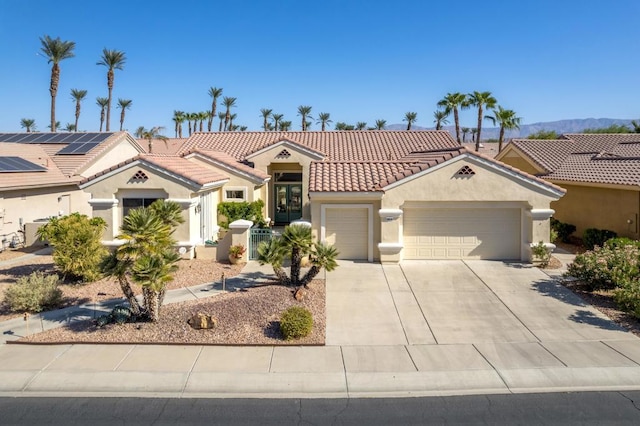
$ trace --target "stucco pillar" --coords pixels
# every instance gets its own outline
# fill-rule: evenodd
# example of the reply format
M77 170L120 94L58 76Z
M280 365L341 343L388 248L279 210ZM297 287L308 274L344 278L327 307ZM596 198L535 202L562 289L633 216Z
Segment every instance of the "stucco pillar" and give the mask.
M118 218L119 211L117 207L119 203L118 199L112 198L110 199L90 199L89 204L92 209L92 217L100 217L107 223L107 227L103 233L103 244L110 245L118 234L119 232L120 224Z
M381 222L381 241L378 245L381 263L398 263L401 259L401 252L403 247L402 238L402 222L401 218L403 213L402 209L397 209L385 208L378 211Z
M532 232L530 246L537 245L541 240L547 248L552 250L556 247L550 240L550 217L556 212L552 209L533 209L530 211L532 222Z
M182 209L182 216L185 220L185 222L178 225L173 236L176 239L179 252L183 258L192 259L195 254L195 246L200 240L200 221L195 208L198 204L199 198L177 199L170 198L165 201L177 203Z
M248 253L250 233L249 229L253 226L253 222L248 220L240 219L229 224L229 228L231 235L231 245L240 245L244 246L246 250L242 257L241 261L246 262L248 259Z

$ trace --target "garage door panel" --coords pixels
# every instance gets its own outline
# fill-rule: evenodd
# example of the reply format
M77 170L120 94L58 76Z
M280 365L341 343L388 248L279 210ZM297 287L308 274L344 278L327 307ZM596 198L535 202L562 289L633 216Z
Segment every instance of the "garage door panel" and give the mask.
M407 209L404 214L404 259L462 259L466 258L483 259L520 259L520 240L521 226L519 209L443 209L432 208L428 209Z
M329 244L334 245L339 252L338 259L364 260L368 259L368 209L364 208L327 208L325 218L325 241Z

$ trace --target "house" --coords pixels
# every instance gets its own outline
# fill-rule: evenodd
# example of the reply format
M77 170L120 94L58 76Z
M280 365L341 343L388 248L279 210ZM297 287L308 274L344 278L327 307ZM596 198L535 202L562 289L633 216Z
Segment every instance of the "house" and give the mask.
M143 151L142 147L126 132L113 132L111 133L0 133L0 237L8 241L24 230L27 244L32 244L35 240L35 231L48 217L64 215L74 212L91 215L92 209L89 204L89 195L80 189L78 185L83 178L132 157Z
M495 158L566 189L567 193L564 197L551 203L551 207L555 212L554 217L559 220L576 226L576 235L581 236L586 228L595 228L612 230L620 236L639 239L640 199L640 134L566 134L557 140L535 140L515 139Z
M128 209L149 204L159 198L176 201L182 206L186 222L179 227L175 234L183 253L190 255L205 241L216 238L218 226L216 208L220 201L265 201L264 213L275 225L285 225L300 219L310 222L315 237L337 246L341 258L369 261L396 262L405 259L455 259L468 258L529 260L531 243L549 242L550 204L563 196L564 190L553 184L503 163L460 147L447 131L330 131L326 132L233 132L195 133L174 153L142 153L85 177L78 186L92 197L89 201L93 216L103 217L109 224L104 236L106 244L117 244L115 237Z

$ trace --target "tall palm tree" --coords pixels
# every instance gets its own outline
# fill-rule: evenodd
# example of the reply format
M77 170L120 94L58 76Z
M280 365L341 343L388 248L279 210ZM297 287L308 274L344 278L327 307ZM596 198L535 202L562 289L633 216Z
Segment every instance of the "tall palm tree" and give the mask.
M233 121L237 118L237 114L234 113L229 116L229 120L228 125L229 126L228 130L230 131L235 130L233 123Z
M108 68L107 76L108 94L108 100L106 116L106 132L110 131L110 115L112 100L112 93L114 82L115 70L122 70L126 61L126 57L124 52L115 50L112 50L104 48L100 60L95 64L102 65Z
M318 119L317 123L321 123L321 131L325 131L327 123L332 123L332 120L330 120L330 113L326 113L322 112L318 114Z
M56 121L54 124L54 126L49 125L46 127L50 129L50 132L52 128L56 128L57 129L61 127L61 125L60 121Z
M382 119L378 119L377 121L376 119L375 126L376 130L384 130L384 129L386 125L386 120Z
M87 94L87 90L72 89L71 92L72 99L74 100L76 104L75 109L75 126L77 132L78 126L78 122L81 110L81 101L85 98Z
M357 122L355 126L355 129L358 130L365 130L367 125L367 123L365 122Z
M189 136L191 136L193 132L197 131L196 130L196 127L197 113L186 113L185 117L188 123L188 128Z
M281 130L280 126L279 126L284 116L282 115L284 114L272 114L272 117L274 121L274 131L276 131Z
M210 87L208 93L212 98L212 104L210 112L211 113L208 117L208 123L207 127L209 132L213 131L212 130L212 126L213 120L216 115L217 105L217 101L223 92L223 88Z
M98 131L102 132L105 119L105 111L109 101L108 98L102 97L97 97L96 100L96 104L101 107L100 108L100 130Z
M21 127L26 129L26 132L29 133L36 129L35 119L22 118L20 122Z
M407 131L411 130L411 125L417 121L417 113L415 112L406 112L403 121L407 121Z
M145 132L147 131L144 126L139 126L134 133L135 137L141 139L142 139Z
M263 108L259 111L263 119L263 130L266 131L268 130L269 124L268 120L271 115L273 110L271 109Z
M284 120L280 122L279 126L279 130L284 132L285 131L289 131L292 125L292 123L293 122Z
M224 121L226 116L226 113L224 112L219 112L218 115L219 121L220 119L218 132L222 132L223 130Z
M494 108L497 104L497 100L492 96L491 92L486 91L482 92L475 91L471 94L469 94L469 104L478 108L477 133L475 140L476 148L478 152L481 139L481 135L483 115L483 108L490 109Z
M302 131L306 131L307 129L307 119L313 119L310 115L312 108L311 106L303 106L303 105L298 107L298 115L301 116L301 125Z
M454 116L454 120L456 135L456 139L459 144L461 143L460 136L459 109L465 109L469 106L467 98L467 95L457 92L453 93L449 93L441 100L436 104L440 107L442 107L446 110L453 111Z
M174 115L172 119L174 121L175 125L175 137L178 138L182 138L182 125L185 120L185 113L182 111L174 110Z
M235 105L237 98L233 97L224 97L223 100L223 105L226 109L225 113L224 130L227 130L231 117L230 108L237 106Z
M161 140L165 142L165 146L167 143L167 137L161 133L166 129L161 126L157 126L149 129L148 130L143 128L142 127L141 138L146 139L148 144L148 152L152 154L153 146L153 140Z
M471 130L472 138L472 142L476 142L476 138L478 131L478 129L476 128L472 128Z
M446 110L436 110L434 113L434 121L436 124L435 129L437 130L441 130L442 126L449 123L447 119L450 113L450 111L445 109Z
M70 123L66 123L64 130L68 132L76 132L77 130L74 124Z
M463 133L462 143L464 143L466 138L466 136L470 131L471 129L467 127L462 127L461 129L462 135Z
M121 109L120 122L120 131L124 130L123 129L123 125L125 118L125 111L130 108L132 104L132 100L125 99L119 98L118 101L118 105L117 107Z
M199 124L199 131L203 133L204 129L203 125L204 121L208 119L209 117L209 112L203 111L198 113L197 112Z
M75 42L71 41L63 41L58 37L54 39L47 35L39 39L42 45L41 50L45 56L52 65L50 82L51 110L51 118L50 123L51 132L56 132L56 99L60 76L60 68L59 64L62 60L74 57Z
M498 105L497 109L493 109L493 115L488 115L484 118L491 120L494 125L499 124L500 128L499 139L499 146L498 151L501 153L504 139L505 130L519 129L519 126L521 122L521 117L517 117L515 111L506 109Z

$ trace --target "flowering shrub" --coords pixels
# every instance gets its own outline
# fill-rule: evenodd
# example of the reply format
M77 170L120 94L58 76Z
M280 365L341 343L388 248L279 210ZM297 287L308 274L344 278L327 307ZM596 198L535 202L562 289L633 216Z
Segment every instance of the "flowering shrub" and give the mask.
M619 245L613 244L606 244L602 247L596 246L593 250L577 255L573 263L569 265L567 274L581 280L591 291L599 289L610 289L617 288L629 281L637 280L639 276L639 265L640 245L636 244L623 245Z

